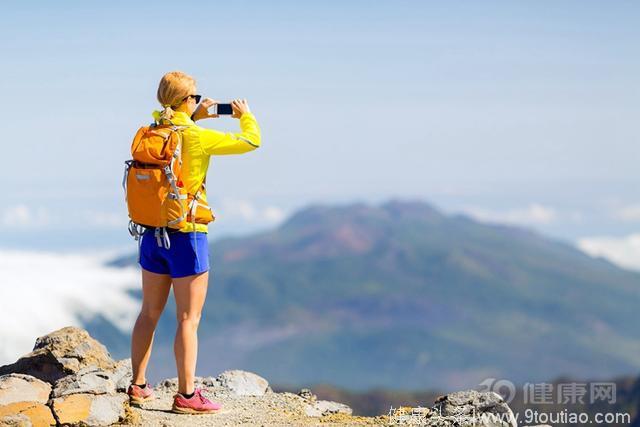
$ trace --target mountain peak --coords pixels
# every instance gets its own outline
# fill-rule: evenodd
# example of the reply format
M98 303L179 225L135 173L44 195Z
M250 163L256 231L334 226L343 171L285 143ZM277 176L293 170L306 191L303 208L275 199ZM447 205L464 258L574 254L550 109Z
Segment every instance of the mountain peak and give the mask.
M388 201L380 205L380 207L395 217L399 216L405 218L410 217L428 219L440 219L444 215L430 204L420 199L407 199L393 198Z
M342 204L312 204L295 212L281 226L282 230L308 226L323 223L334 223L334 220L343 222L358 221L364 218L377 218L383 220L396 220L400 218L430 220L444 218L443 214L425 201L417 199L407 199L393 198L378 205L359 201Z

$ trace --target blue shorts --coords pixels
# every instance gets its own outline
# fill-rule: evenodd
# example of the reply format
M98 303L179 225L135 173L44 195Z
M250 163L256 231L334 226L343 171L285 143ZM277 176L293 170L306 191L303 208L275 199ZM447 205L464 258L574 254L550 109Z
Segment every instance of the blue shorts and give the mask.
M154 229L147 229L141 237L139 259L140 266L149 271L159 274L168 274L173 278L177 278L201 273L209 270L209 250L206 232L177 232L169 233L170 242L169 249L159 246L154 235Z

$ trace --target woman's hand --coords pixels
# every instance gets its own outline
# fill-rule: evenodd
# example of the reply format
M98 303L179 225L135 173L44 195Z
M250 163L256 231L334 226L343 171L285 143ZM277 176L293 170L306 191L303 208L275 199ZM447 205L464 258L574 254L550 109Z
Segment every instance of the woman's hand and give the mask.
M244 112L250 112L249 106L246 99L236 99L231 102L233 112L232 117L235 118L240 118Z
M220 116L217 114L210 114L207 109L219 102L210 98L204 98L200 103L194 112L192 116L193 121L209 118L215 118Z

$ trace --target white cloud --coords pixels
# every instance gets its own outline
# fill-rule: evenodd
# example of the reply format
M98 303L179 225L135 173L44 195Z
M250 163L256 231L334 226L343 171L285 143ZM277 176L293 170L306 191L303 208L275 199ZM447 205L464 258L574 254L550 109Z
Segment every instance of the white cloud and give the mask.
M121 211L104 211L92 209L80 209L70 208L65 211L60 211L49 209L43 206L37 206L22 204L16 204L0 210L0 226L9 227L16 229L28 229L50 227L76 227L119 228L127 227L128 218L125 210ZM82 205L81 200L77 204Z
M621 208L614 212L614 217L621 220L633 222L640 221L640 204L632 204L634 205L629 205Z
M85 211L83 214L83 223L100 228L126 228L128 223L129 219L126 213L122 213L103 211Z
M42 207L32 207L22 204L6 207L0 214L0 224L6 227L26 228L41 227L47 225L51 222L51 217L49 212Z
M110 210L103 210L80 206L76 209L62 210L50 209L43 206L35 206L24 204L17 204L0 210L0 226L8 227L14 230L52 228L60 229L73 228L126 229L128 221L126 208ZM247 200L227 198L217 204L213 205L214 213L218 213L227 220L235 219L261 226L271 226L276 225L286 218L286 213L279 207L272 205L260 206Z
M126 290L139 287L139 271L134 267L122 269L105 267L103 262L109 254L97 255L65 255L41 252L0 250L0 270L2 274L0 286L0 365L12 362L32 349L35 338L59 328L70 325L81 326L83 317L99 313L123 331L130 331L139 307L137 302Z
M281 221L285 218L285 212L278 207L270 205L271 206L260 207L247 200L233 199L226 198L222 200L218 208L222 214L228 218L235 216L241 217L244 220L252 222L267 223L277 223ZM216 210L214 207L214 213Z
M601 256L622 267L636 270L640 270L640 233L620 237L590 237L579 239L576 246L591 256Z
M264 216L268 221L276 223L281 221L285 218L285 214L283 210L277 207L273 206L269 206L264 209Z
M510 209L505 211L498 211L475 207L467 207L462 210L479 221L519 224L527 225L536 224L548 224L554 222L558 216L554 208L535 203L530 203L527 207Z

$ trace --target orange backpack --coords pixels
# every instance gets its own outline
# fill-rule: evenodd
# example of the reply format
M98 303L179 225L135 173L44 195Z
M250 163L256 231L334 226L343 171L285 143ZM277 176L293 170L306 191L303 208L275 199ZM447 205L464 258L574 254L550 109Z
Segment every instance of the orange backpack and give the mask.
M182 130L189 126L176 126L169 121L170 124L160 124L156 122L148 126L143 126L137 131L131 146L132 159L125 161L125 171L122 183L130 219L128 228L131 235L138 241L145 228L155 228L155 236L159 246L170 247L168 228L179 229L189 222L193 223L195 231L195 223L207 224L215 220L212 209L200 198L205 186L204 180L195 194L188 193L180 178L182 166Z

